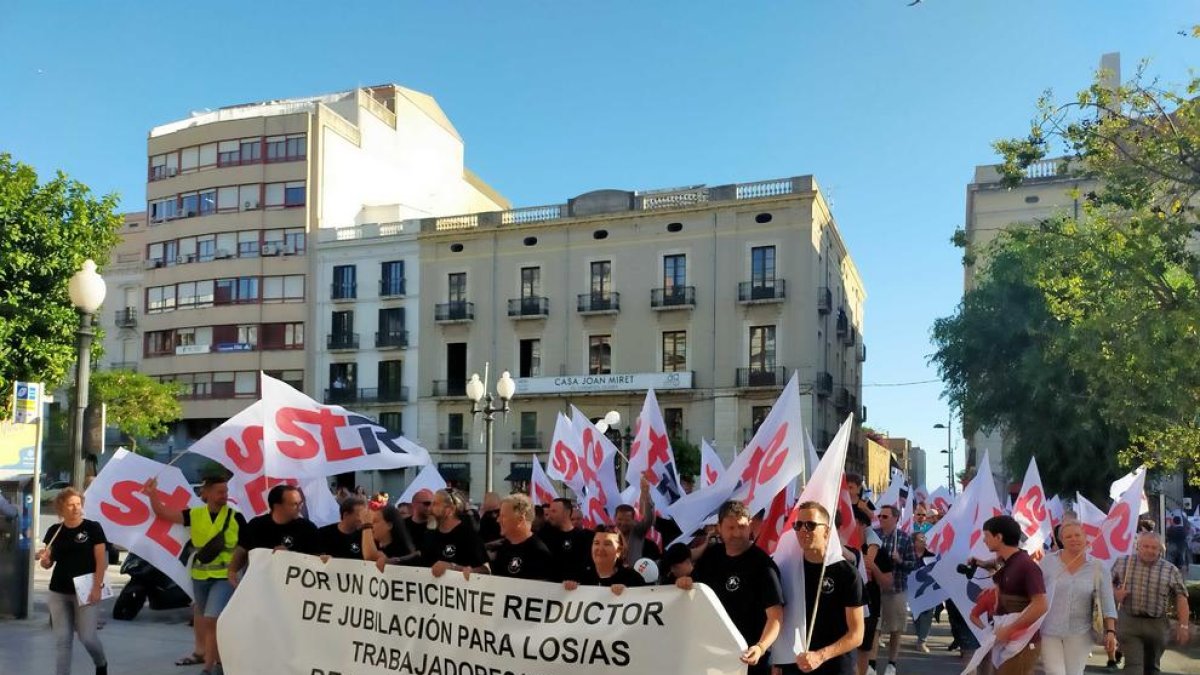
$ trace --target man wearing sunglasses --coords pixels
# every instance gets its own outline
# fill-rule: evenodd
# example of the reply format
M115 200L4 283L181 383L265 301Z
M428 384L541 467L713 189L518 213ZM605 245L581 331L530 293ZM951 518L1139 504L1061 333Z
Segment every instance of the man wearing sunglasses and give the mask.
M431 527L436 527L436 523L430 521L430 514L433 503L433 491L423 488L414 493L411 504L411 515L403 521L413 543L418 548L423 547L427 530Z
M876 531L882 543L878 556L885 556L893 562L893 577L891 587L882 587L879 635L888 635L888 663L883 675L895 675L901 637L906 627L908 616L906 600L907 577L916 567L915 550L910 536L898 528L900 512L893 504L880 507L878 515L880 526Z
M309 554L317 554L319 546L316 526L301 515L304 500L303 493L295 486L283 484L272 487L267 496L269 512L251 519L238 533L238 542L228 567L228 578L231 586L236 586L240 579L239 574L248 561L248 551L258 548L266 548L276 550L286 550Z
M856 671L855 649L862 643L864 634L864 586L856 568L844 559L826 567L825 559L829 538L831 520L828 512L819 502L801 502L793 529L803 554L805 615L809 624L801 628L807 632L811 626L811 637L807 651L796 656L795 665L785 664L780 667L782 675L793 675L801 672L825 675L854 675Z

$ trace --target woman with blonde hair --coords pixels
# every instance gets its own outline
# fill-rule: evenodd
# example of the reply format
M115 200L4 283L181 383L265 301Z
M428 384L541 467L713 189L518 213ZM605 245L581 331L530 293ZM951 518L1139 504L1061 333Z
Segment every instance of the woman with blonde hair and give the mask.
M100 523L83 518L83 496L73 488L65 488L54 499L54 508L62 520L49 528L43 540L46 545L36 556L44 569L53 569L47 602L51 617L56 645L56 674L70 675L73 644L72 633L76 634L93 660L97 675L107 675L106 655L97 634L101 588L107 567L106 537ZM94 575L85 603L77 600L75 579L86 574Z
M1044 621L1040 629L1042 661L1046 675L1081 675L1084 671L1093 642L1091 634L1095 604L1099 604L1104 626L1103 644L1110 653L1116 649L1116 609L1112 586L1101 562L1087 554L1088 542L1081 523L1075 521L1065 523L1060 527L1061 550L1045 556L1041 564L1048 589L1052 594Z

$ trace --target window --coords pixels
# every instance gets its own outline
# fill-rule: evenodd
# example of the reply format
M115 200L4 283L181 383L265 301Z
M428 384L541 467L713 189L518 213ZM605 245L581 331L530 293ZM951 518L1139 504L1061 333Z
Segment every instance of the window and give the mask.
M306 238L304 228L290 228L285 230L284 239L284 247L290 247L297 254L303 253L306 249Z
M253 371L240 371L235 374L234 393L234 397L253 397L257 395L259 382L258 373Z
M196 246L197 261L202 262L207 262L214 259L216 248L216 238L213 234L205 236L197 237L196 241L197 247Z
M669 437L674 438L684 438L684 429L683 408L663 408L663 420Z
M181 309L195 307L196 303L196 282L183 282L177 285L177 307Z
M447 416L447 441L446 445L447 449L460 449L465 448L465 441L463 433L463 413L449 413Z
M380 309L378 313L378 326L381 338L388 340L393 340L402 338L405 330L405 308L388 308L386 309Z
M209 143L199 147L199 166L202 168L210 168L217 164L217 143Z
M304 387L304 378L302 370L295 370L277 371L265 370L266 374L282 381L296 389L302 391Z
M390 296L403 295L405 291L404 261L390 261L381 263L381 279L380 296Z
M332 299L351 299L356 298L356 265L340 265L333 268L333 276Z
M665 293L670 293L675 291L677 287L682 287L686 285L686 256L682 254L664 256L663 261L663 287Z
M611 367L611 336L607 335L599 335L589 337L589 374L609 374L612 372Z
M304 345L304 323L268 323L261 326L262 348L266 350L297 349L302 349Z
M199 215L203 216L210 215L216 212L217 204L217 194L215 190L207 190L199 193Z
M271 183L264 185L264 204L266 208L280 207L284 206L285 187L285 183Z
M240 164L256 163L261 161L261 141L258 137L239 140Z
M253 210L259 208L262 190L260 185L257 184L239 185L239 202L241 210Z
M520 416L519 431L519 435L517 447L523 449L540 449L540 444L537 437L537 412L521 412Z
M521 339L519 346L519 377L537 377L541 375L540 360L540 339Z
M611 261L597 261L591 263L590 290L594 299L607 299L611 291L612 280L611 279Z
M253 346L257 346L259 343L258 334L259 336L259 326L255 324L236 325L236 342Z
M266 141L267 151L267 158L269 162L298 160L306 157L306 134L267 137Z
M156 313L175 310L175 294L176 288L173 284L168 286L152 287L147 290L147 313Z
M185 237L178 240L178 248L177 253L179 262L184 263L188 263L195 262L196 258L196 237Z
M221 141L218 146L218 166L234 166L240 163L239 141L233 140L228 141Z
M521 299L527 299L540 297L541 293L540 284L540 267L526 267L521 269Z
M379 395L381 400L397 400L402 398L402 388L403 384L402 373L403 362L399 360L391 360L389 361L380 361L378 365L378 379Z
M339 336L346 337L353 334L353 323L354 311L336 311L331 313L331 320L332 332L336 340Z
M184 148L180 152L180 168L181 172L188 172L197 170L199 163L199 147Z
M161 331L150 331L145 334L144 353L146 357L156 356L173 353L174 345L174 336L172 330L165 330Z
M175 218L177 215L177 200L173 197L151 201L148 208L150 222L161 222Z
M753 287L773 287L776 275L776 246L763 246L751 248L751 281Z
M236 186L225 186L217 189L217 210L223 212L234 211L238 210L240 206L239 199L239 188Z
M195 307L208 307L214 305L214 290L215 282L212 280L205 280L195 282L196 289L195 294Z
M259 300L259 279L255 277L239 277L241 278L218 279L215 283L215 305L255 303Z
M774 370L776 361L775 334L775 326L756 326L750 328L750 343L749 364L751 372L765 372Z
M769 414L772 406L755 406L751 408L752 433L756 433Z
M152 156L150 160L150 181L160 180L174 176L177 171L178 163L178 157L175 153Z
M258 257L260 250L260 240L258 231L242 231L237 234L237 252L238 257Z
M464 271L459 273L450 273L448 276L448 300L452 303L458 303L465 302L467 297L467 276Z
M158 263L162 263L164 259L163 254L163 244L158 243L148 245L147 256L147 260Z
M357 381L357 363L334 363L329 366L330 378L329 378L331 390L338 390L355 389Z
M662 372L680 372L687 370L686 347L686 331L671 331L662 333Z
M304 205L306 202L306 196L305 183L302 181L288 182L285 187L284 205L288 207L295 207Z
M271 276L263 278L263 294L262 299L264 303L271 302L289 302L304 301L304 275L289 275L287 276Z
M379 417L379 424L392 433L396 435L403 435L403 416L401 412L382 412Z

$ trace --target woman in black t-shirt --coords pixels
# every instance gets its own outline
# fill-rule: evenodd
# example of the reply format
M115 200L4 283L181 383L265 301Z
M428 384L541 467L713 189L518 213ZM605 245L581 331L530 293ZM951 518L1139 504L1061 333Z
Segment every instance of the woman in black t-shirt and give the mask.
M386 506L380 510L372 512L373 519L370 526L362 530L362 549L364 560L374 561L381 572L386 564L398 564L415 563L419 555L412 542L399 510L393 506Z
M50 611L56 643L56 674L67 675L71 672L72 632L77 635L93 660L97 675L107 675L107 663L104 650L97 633L101 586L107 566L106 537L100 524L83 518L83 497L76 489L66 488L55 497L54 506L62 521L50 527L42 541L48 545L37 556L43 569L53 569L49 586L48 605ZM88 574L93 575L86 603L81 605L77 598L75 578Z
M626 542L623 534L618 529L608 530L602 527L595 531L591 547L592 563L584 572L578 581L569 580L563 582L566 590L573 590L581 585L610 587L614 595L619 595L628 587L636 587L645 585L645 580L641 575L624 564Z

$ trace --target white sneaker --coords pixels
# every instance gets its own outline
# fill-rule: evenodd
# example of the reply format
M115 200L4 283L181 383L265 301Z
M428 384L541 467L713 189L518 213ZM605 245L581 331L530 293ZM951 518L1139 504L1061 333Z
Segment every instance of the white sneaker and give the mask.
M866 675L876 675L876 671L875 670L872 666L868 665L868 667L866 671Z
M930 649L925 642L918 642L918 650L924 653L929 653Z
M889 663L884 671L884 675L896 675L895 666Z

